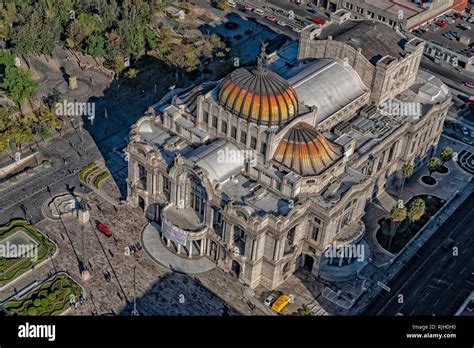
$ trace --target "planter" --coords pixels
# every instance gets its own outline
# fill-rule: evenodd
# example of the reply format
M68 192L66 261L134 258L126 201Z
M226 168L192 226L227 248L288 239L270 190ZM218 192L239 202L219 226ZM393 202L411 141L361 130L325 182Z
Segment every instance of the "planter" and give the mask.
M429 176L422 176L421 179L422 183L429 186L433 186L437 184L437 180L433 177Z
M449 168L444 165L442 165L438 170L437 172L440 174L444 175L449 173Z

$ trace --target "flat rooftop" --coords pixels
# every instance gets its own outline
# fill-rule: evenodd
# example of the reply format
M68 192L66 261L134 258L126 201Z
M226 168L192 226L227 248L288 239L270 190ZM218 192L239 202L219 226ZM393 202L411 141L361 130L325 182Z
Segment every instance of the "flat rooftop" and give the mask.
M327 39L330 35L335 40L345 42L356 49L361 48L363 55L374 65L384 56L389 55L398 58L404 54L403 43L406 38L390 27L382 23L374 21L367 20L365 21L347 21L341 25L330 25L327 29L323 30L320 39Z
M380 9L382 9L387 12L397 15L398 11L402 10L405 17L409 18L429 9L423 9L423 7L416 4L410 0L364 0L365 3Z

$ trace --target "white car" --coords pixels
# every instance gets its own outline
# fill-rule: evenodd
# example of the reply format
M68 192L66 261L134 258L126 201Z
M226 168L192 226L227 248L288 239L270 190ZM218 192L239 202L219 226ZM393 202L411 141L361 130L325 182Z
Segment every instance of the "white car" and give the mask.
M277 24L281 26L286 26L286 23L283 21L279 21L281 20L277 21Z
M277 296L274 294L272 294L268 296L267 297L264 301L264 303L267 307L271 307L272 303L276 300Z
M462 127L462 132L464 135L468 135L469 133L467 128L466 127Z
M293 27L292 30L297 33L300 33L301 31L302 30L296 27Z

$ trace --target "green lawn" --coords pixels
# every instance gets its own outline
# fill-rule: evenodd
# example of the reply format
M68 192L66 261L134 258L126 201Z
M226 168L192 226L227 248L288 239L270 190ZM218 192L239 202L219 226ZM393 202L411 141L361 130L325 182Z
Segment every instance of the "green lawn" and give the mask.
M0 242L18 231L23 231L32 239L37 243L37 259L35 260L31 258L0 258L0 286L3 286L22 274L29 270L35 265L40 263L50 255L55 254L56 247L54 243L46 237L37 229L24 220L13 220L8 224L0 227Z
M58 315L68 309L71 303L76 302L82 294L82 289L78 283L68 276L64 274L60 274L31 291L19 299L12 299L4 304L4 308L13 315L26 316L47 316Z

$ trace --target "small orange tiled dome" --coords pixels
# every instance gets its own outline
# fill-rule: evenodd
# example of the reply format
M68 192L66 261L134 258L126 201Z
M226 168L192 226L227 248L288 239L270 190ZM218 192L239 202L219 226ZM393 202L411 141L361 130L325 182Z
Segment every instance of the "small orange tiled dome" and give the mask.
M340 146L332 142L322 135L317 129L306 123L299 123L288 131L280 142L273 156L275 161L303 176L310 175L318 175L342 157L343 152Z

